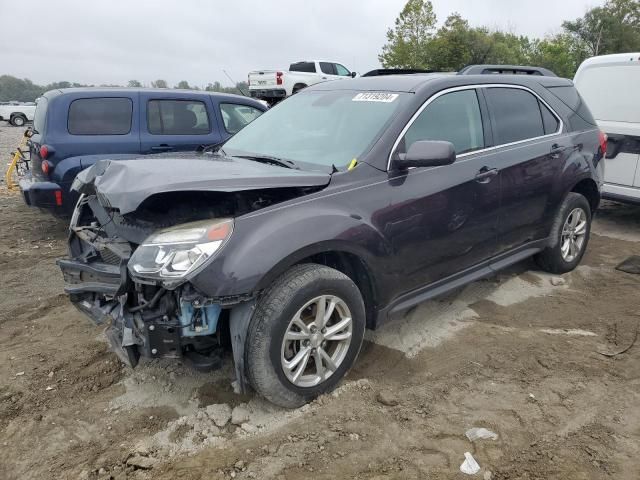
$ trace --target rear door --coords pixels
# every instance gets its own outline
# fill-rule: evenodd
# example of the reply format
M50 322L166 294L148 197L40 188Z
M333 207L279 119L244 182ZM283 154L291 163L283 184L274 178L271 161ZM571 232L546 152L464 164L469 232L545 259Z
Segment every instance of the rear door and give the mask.
M552 201L554 180L560 173L566 158L572 151L569 139L560 135L562 123L559 117L540 99L530 90L513 86L481 88L487 101L493 128L495 167L499 170L502 190L498 222L500 252L520 247L532 241L544 238L548 235L548 223L557 206Z
M586 102L598 125L609 137L607 156L605 160L605 182L611 186L605 186L606 191L616 186L629 187L640 187L640 173L638 172L640 156L640 60L629 61L629 57L625 55L623 59L610 59L604 58L600 61L591 63L580 69L575 78L576 87Z
M195 97L163 95L154 92L145 92L140 95L140 109L141 121L140 140L142 153L157 153L169 151L192 151L202 145L218 144L222 139L221 133L218 127L210 96L204 95Z
M497 253L497 223L500 198L500 186L492 152L482 152L490 143L488 119L481 106L481 100L474 87L442 94L431 100L407 130L396 151L402 153L416 140L440 140L452 142L458 157L453 164L447 166L409 169L406 173L390 180L392 186L393 208L387 215L385 233L393 247L399 273L413 289L430 284L487 260Z

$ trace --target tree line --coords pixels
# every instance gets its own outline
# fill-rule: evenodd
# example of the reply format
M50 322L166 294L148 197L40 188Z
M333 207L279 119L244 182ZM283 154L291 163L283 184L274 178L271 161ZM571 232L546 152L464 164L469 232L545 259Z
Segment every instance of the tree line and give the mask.
M146 85L137 80L131 80L125 85L104 84L98 85L86 85L74 82L63 81L55 82L45 85L40 85L34 84L30 79L22 79L9 75L0 75L0 101L15 101L30 102L35 101L37 97L50 90L65 88L94 86L107 87L140 87L149 86L153 88L170 88L167 81L162 79L155 80ZM205 86L190 85L188 81L182 80L172 88L183 89L190 89L217 92L239 94L248 94L248 86L246 82L239 82L233 87L223 87L219 81L209 83Z
M583 17L562 22L561 32L539 39L484 27L473 27L458 13L449 14L441 28L437 28L437 19L430 0L409 0L387 33L387 41L378 57L384 68L410 68L443 71L457 71L467 65L476 64L525 64L549 68L560 76L572 78L578 67L586 58L597 55L640 51L640 0L608 0L604 5L590 9Z

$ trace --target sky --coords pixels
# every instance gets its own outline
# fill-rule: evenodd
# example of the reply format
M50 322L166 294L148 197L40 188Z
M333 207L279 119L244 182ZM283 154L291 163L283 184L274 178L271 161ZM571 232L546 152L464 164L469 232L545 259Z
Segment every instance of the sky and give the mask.
M301 60L321 59L338 62L361 74L379 66L378 55L386 39L386 32L393 24L406 0L90 0L0 0L0 21L3 33L0 43L0 73L30 79L39 84L65 80L88 84L124 84L133 78L147 84L156 79L166 79L171 87L183 79L201 87L216 80L227 86L233 85L225 76L223 69L236 81L246 80L248 71L267 68L286 69L290 63ZM458 12L474 26L482 25L540 38L558 31L563 20L580 17L591 7L602 4L604 0L431 0L440 24L451 12Z

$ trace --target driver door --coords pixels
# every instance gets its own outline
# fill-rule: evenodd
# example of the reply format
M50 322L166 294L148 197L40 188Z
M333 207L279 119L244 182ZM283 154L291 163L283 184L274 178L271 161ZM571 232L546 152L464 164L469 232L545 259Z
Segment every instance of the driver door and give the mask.
M452 142L458 157L452 165L409 169L390 178L394 209L393 219L386 226L386 234L392 244L399 275L403 275L409 289L419 288L463 271L490 258L498 253L498 239L497 226L500 197L500 183L491 153L482 151L490 142L489 126L485 109L478 92L472 88L445 93L431 100L407 130L397 149L404 153L413 142L421 140L438 140Z

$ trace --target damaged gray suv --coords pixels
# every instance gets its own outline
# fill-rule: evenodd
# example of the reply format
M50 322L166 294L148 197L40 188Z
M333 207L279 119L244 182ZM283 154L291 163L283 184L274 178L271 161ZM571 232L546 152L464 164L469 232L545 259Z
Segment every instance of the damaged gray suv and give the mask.
M587 247L592 217L599 204L606 140L570 81L550 76L482 75L443 75L431 74L362 78L347 82L329 82L310 87L268 111L213 152L100 161L78 175L73 188L81 194L70 225L69 259L59 260L70 300L96 323L105 325L113 349L124 362L134 368L140 357L190 359L197 369L215 369L232 356L240 390L252 388L275 404L296 407L333 388L355 362L366 331L419 303L533 255L541 269L559 274L576 268Z

